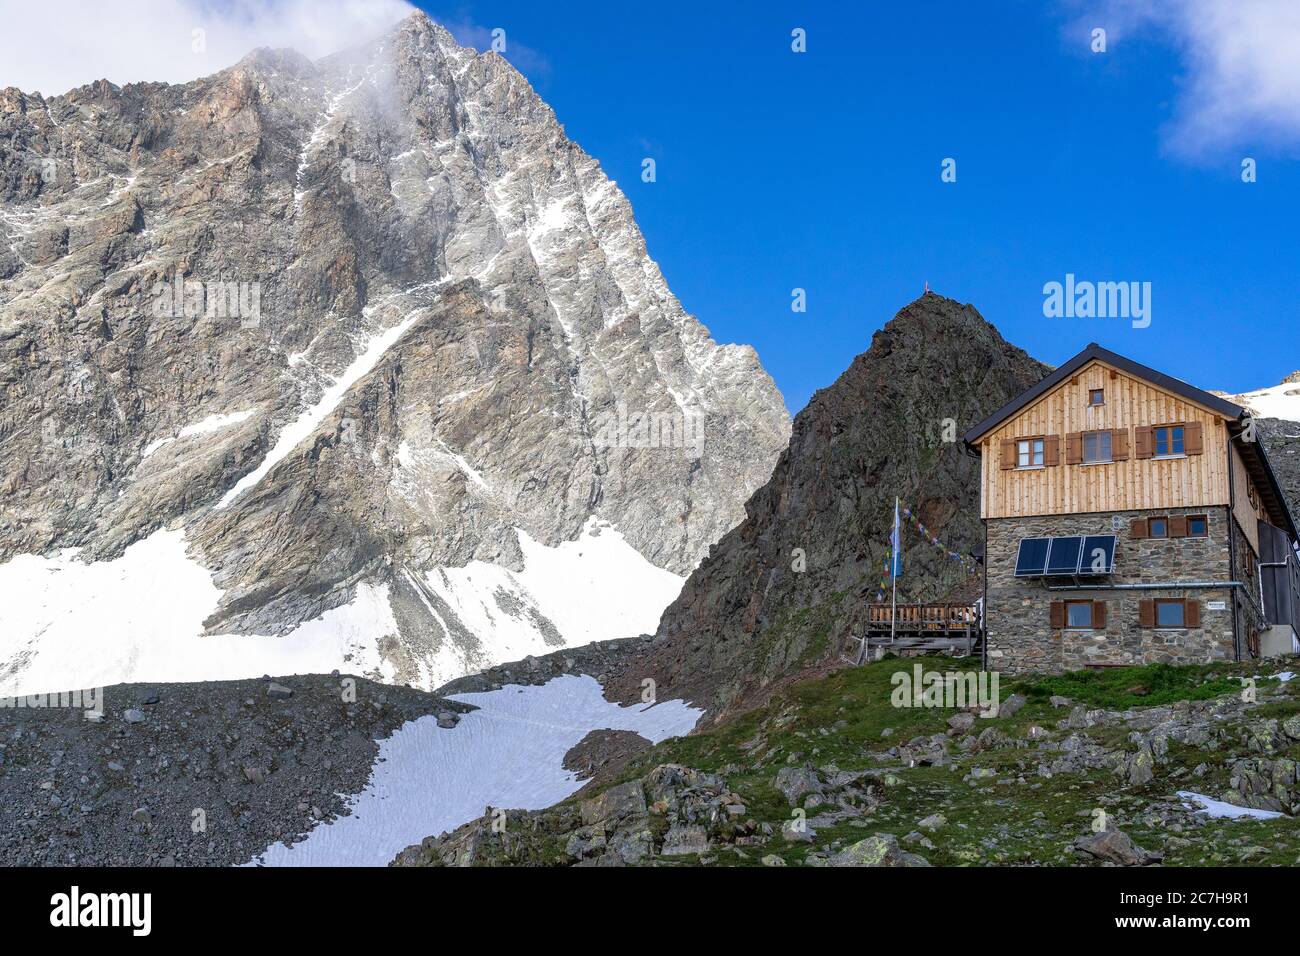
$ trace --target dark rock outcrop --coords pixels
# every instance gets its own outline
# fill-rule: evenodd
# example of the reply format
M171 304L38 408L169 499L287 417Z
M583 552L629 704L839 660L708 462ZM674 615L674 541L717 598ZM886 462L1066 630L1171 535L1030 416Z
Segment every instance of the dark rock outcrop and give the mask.
M628 695L648 676L658 681L660 696L684 696L717 709L739 703L778 677L838 657L866 603L873 601L879 584L896 494L932 532L964 555L979 549L983 536L978 504L978 463L960 444L961 433L1043 377L1049 369L1006 341L974 308L929 292L900 311L831 387L819 391L795 420L790 444L779 460L771 480L747 501L747 519L716 544L663 616L654 647L627 664L618 692ZM906 531L905 573L899 584L899 600L934 600L963 587L972 576L963 565Z

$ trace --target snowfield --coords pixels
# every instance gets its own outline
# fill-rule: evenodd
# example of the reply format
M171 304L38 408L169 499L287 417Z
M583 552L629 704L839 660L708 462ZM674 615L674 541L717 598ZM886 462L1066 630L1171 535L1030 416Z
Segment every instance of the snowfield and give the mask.
M22 554L0 566L0 695L11 696L107 686L118 683L223 680L338 671L394 681L394 665L380 654L381 640L398 633L386 583L360 583L353 601L304 623L286 636L205 635L202 622L216 609L221 593L204 567L188 555L182 530L161 530L130 547L116 560L85 565L70 550L52 558ZM464 568L438 569L424 576L430 591L445 603L444 614L427 605L442 634L436 648L419 661L418 686L430 690L452 679L499 663L548 652L570 645L653 632L662 611L678 594L684 580L651 564L612 527L592 522L579 539L550 548L519 532L526 565L520 572L477 561ZM479 647L468 649L448 637L447 613L479 639Z
M1178 791L1177 795L1183 799L1185 806L1207 814L1210 818L1235 819L1243 818L1264 819L1273 819L1286 816L1279 812L1240 807L1191 791Z
M703 712L677 700L651 705L622 706L605 700L600 683L591 677L565 675L540 686L509 685L497 691L456 695L451 698L482 708L462 716L456 728L440 729L433 715L410 722L383 741L367 788L351 802L352 814L318 826L292 848L277 842L251 863L272 866L385 866L404 848L481 816L488 808L541 809L562 801L583 786L562 764L565 753L595 729L631 730L654 742L689 733Z
M1283 383L1247 393L1229 396L1229 400L1250 408L1258 417L1282 419L1300 423L1300 383Z

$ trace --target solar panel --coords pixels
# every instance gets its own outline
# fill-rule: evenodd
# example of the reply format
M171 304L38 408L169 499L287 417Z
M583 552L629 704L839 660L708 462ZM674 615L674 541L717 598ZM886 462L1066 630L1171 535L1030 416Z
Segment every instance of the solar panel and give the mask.
M1027 538L1020 541L1015 572L1015 577L1041 576L1044 572L1050 538Z
M1084 539L1080 536L1052 537L1045 571L1046 575L1073 575L1077 573Z
M1088 535L1085 540L1078 573L1083 575L1113 574L1117 537L1113 535Z

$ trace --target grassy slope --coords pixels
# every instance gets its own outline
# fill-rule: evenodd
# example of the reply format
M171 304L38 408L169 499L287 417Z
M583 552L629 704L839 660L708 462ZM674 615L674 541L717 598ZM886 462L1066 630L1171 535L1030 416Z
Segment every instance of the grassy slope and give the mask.
M1037 749L1004 749L962 756L959 772L948 766L899 769L880 751L914 736L945 731L951 709L895 708L890 704L892 674L918 661L889 659L791 686L771 703L713 730L659 744L619 776L628 780L668 761L724 774L756 820L778 827L792 812L772 783L781 766L809 763L843 769L891 768L882 805L873 816L820 830L813 846L789 846L778 836L768 847L718 851L714 864L753 865L771 851L794 863L837 840L847 844L876 832L910 833L922 817L942 811L948 823L930 836L936 849L912 848L937 865L1042 863L1073 864L1081 861L1067 846L1074 837L1088 833L1093 808L1104 807L1141 846L1165 852L1165 865L1300 864L1300 819L1219 821L1180 835L1133 820L1134 814L1184 788L1217 797L1227 786L1226 760L1243 754L1170 745L1170 763L1158 766L1153 782L1131 788L1108 769L1041 777L1036 774ZM1052 707L1048 697L1061 694L1091 708L1124 709L1239 692L1238 678L1278 670L1253 664L1112 669L1003 682L1000 696L1023 693L1029 701L1013 718L977 721L976 731L994 725L1017 740L1035 723L1062 737L1055 724L1069 711ZM1283 697L1262 705L1251 717L1283 717L1300 712L1300 680L1283 686ZM1099 726L1083 732L1112 748L1125 745L1126 729ZM978 661L922 658L927 671L977 669ZM962 779L974 766L995 769L998 776L974 786ZM1170 779L1171 772L1205 763L1209 769L1201 778ZM1287 756L1300 758L1295 747Z

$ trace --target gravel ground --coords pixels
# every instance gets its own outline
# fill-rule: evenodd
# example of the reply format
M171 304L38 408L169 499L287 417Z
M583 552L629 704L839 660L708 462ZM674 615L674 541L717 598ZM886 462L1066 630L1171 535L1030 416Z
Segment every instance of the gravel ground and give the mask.
M345 811L345 798L363 789L378 751L378 742L406 722L426 714L458 714L473 709L424 692L334 674L272 679L151 685L118 685L104 689L103 719L90 721L79 708L0 708L0 865L227 865L244 863L275 841L298 839L317 823ZM345 685L355 679L355 699L345 701ZM454 727L454 717L444 716L445 726Z

